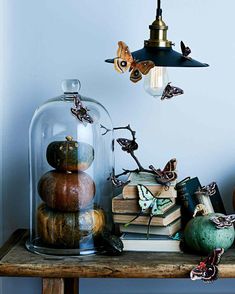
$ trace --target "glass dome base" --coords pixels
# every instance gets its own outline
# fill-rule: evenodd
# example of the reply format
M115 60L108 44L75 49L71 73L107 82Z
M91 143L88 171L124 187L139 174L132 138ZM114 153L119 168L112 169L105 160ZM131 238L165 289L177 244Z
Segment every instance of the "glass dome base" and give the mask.
M37 238L32 241L32 242L29 240L26 241L25 245L28 250L34 253L42 255L55 256L81 256L90 255L94 254L98 252L97 248L93 247L94 248L85 248L87 249L75 248L71 249L63 248L45 247L42 243L41 244L39 238Z

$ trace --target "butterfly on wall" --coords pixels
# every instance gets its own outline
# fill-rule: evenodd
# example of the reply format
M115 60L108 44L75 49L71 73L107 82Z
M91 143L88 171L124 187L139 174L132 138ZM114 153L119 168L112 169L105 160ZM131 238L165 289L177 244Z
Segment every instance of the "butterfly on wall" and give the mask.
M191 270L190 275L191 280L202 280L205 282L211 282L217 279L218 277L218 268L217 266L220 262L222 256L224 252L224 248L216 248L218 249L214 249L212 253L204 260L200 262L198 266Z
M135 83L136 83L142 79L142 75L147 75L151 69L155 66L154 62L148 60L146 61L138 61L134 59L128 47L124 42L120 41L118 43L117 58L114 59L114 66L117 72L122 73L126 72L128 69L130 73L131 72L130 76L130 80Z
M217 229L222 229L224 228L233 226L233 224L235 221L235 214L230 214L232 215L222 216L215 216L210 218L210 219L215 225Z
M171 83L168 83L163 92L162 97L161 95L161 100L170 99L174 97L175 96L181 95L185 93L184 92L181 88L175 86L171 86Z
M155 178L157 182L158 183L168 188L168 187L170 183L171 182L177 179L176 167L177 165L177 161L174 157L174 159L171 159L166 165L163 170L154 168L153 164L148 167L154 172L156 176Z
M138 189L139 201L138 201L141 211L128 223L124 225L127 226L130 224L140 216L147 213L149 214L149 219L147 233L147 239L149 236L149 231L151 223L151 221L154 216L161 215L164 213L164 209L169 206L172 202L172 200L168 198L156 198L160 196L160 191L158 195L154 196L150 190L145 186L141 184L136 185Z
M117 141L122 148L122 150L128 152L126 153L131 153L136 150L138 149L138 145L136 141L134 140L127 139L123 138L118 138Z
M181 48L182 56L187 59L191 59L191 57L189 57L190 52L191 54L191 49L187 46L185 45L183 41L181 41L180 46L181 44Z
M74 98L74 102L75 108L71 108L71 111L74 116L78 118L79 121L84 122L84 121L89 123L92 124L94 122L92 118L89 114L89 109L86 108L88 107L83 106L83 105L80 98L79 98L77 94Z
M216 194L216 184L217 186L216 182L213 182L208 185L204 186L203 187L199 189L199 193L200 192L207 194L205 195L212 196Z

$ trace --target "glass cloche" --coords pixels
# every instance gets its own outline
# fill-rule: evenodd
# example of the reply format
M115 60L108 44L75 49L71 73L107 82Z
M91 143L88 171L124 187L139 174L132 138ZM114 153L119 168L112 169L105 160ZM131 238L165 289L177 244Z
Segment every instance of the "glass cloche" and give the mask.
M63 81L62 86L64 94L48 101L36 110L31 122L29 134L30 185L30 237L25 246L31 251L43 254L68 255L79 255L95 253L99 248L99 236L112 225L111 208L111 200L113 195L112 184L108 179L113 171L113 150L112 123L109 115L105 108L95 100L79 95L80 83L77 79ZM104 126L111 131L103 135L104 131L101 126Z

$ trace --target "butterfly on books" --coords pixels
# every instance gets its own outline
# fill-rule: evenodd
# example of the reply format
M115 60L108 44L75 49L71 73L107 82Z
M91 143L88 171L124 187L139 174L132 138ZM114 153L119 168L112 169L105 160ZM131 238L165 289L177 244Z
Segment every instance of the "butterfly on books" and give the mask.
M118 138L117 141L122 148L122 150L128 152L126 153L131 153L136 150L138 149L138 145L136 141L134 140L127 139L123 138Z
M224 252L224 248L216 248L218 249L214 249L212 253L204 260L200 262L198 266L191 270L190 275L191 280L202 280L205 282L211 282L217 279L218 277L218 269L217 265L218 265Z
M230 214L232 215L221 216L223 215L219 216L214 216L209 219L215 224L215 225L217 229L221 229L233 226L233 224L235 221L235 214Z
M199 189L199 193L200 192L207 194L205 195L212 196L216 194L216 184L217 186L216 182L213 182L208 185L204 186L203 187Z
M130 73L131 72L130 76L130 80L135 83L136 83L142 79L142 75L147 75L151 69L155 66L154 62L148 60L146 61L138 61L134 59L128 47L124 42L120 41L118 43L117 58L114 59L114 66L117 72L122 73L126 72L128 69Z
M191 49L187 46L185 45L183 41L181 41L180 46L181 44L181 48L182 56L187 59L191 59L191 57L189 57L190 52L191 54Z
M77 94L74 99L74 102L75 108L71 108L71 111L74 116L77 117L78 120L82 122L87 122L91 124L94 122L92 118L89 114L89 109L83 105L80 98L79 98Z
M185 93L184 92L181 88L175 86L171 86L171 85L170 81L165 88L161 97L161 100L170 99L174 97L175 96L181 95Z
M164 213L163 209L171 203L172 203L172 200L168 198L156 198L147 187L141 184L139 184L137 185L139 197L139 204L143 212L146 213L150 208L150 215L154 216L158 215L162 215ZM160 194L156 196L160 196Z
M147 238L149 238L149 231L152 219L154 216L161 215L164 213L164 208L168 207L171 202L172 204L172 200L168 198L156 198L159 197L161 192L160 191L158 195L154 196L150 190L145 186L141 184L137 185L139 197L139 205L141 209L139 213L129 222L124 226L126 227L130 224L140 216L144 214L149 213L149 219L147 231Z
M157 182L158 183L164 186L168 189L169 187L170 182L171 182L177 179L177 175L176 170L177 161L174 157L174 159L171 159L166 165L163 170L159 169L157 169L152 165L149 166L150 169L154 172L156 176L155 178Z

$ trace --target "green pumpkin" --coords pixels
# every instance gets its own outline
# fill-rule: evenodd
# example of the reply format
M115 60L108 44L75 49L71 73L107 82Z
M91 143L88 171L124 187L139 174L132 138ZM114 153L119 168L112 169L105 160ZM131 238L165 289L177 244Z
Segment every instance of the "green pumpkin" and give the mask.
M73 138L70 136L66 136L67 141L55 141L49 144L47 148L46 156L48 162L51 166L59 171L84 171L89 168L92 163L94 159L94 150L92 146L86 143L82 142L73 141Z
M184 232L185 240L186 244L193 250L199 253L207 254L216 248L224 248L225 250L229 249L232 245L234 241L235 234L233 226L222 229L217 229L213 223L209 220L213 216L224 216L221 214L217 213L214 213L203 216L198 216L190 220L187 225Z

